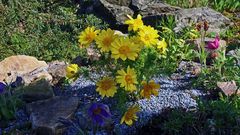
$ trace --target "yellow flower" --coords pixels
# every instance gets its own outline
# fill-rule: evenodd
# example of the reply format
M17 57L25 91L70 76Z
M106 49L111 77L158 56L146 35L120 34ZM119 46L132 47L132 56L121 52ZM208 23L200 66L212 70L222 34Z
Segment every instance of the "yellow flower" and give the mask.
M140 93L141 96L146 98L149 99L150 99L150 96L153 95L157 96L158 94L158 90L160 87L160 85L155 83L152 79L148 84L146 81L142 81L143 88Z
M86 47L88 47L93 41L96 37L99 31L100 30L95 30L95 29L94 25L93 27L88 27L82 32L80 34L78 42L82 45Z
M140 29L139 34L141 41L143 41L144 44L148 47L150 47L157 44L159 35L158 36L158 31L153 28L150 26L143 26L141 30Z
M98 82L97 81L97 85L96 83L97 87L96 91L100 93L99 94L103 97L113 97L114 95L117 91L116 83L113 81L115 80L109 77L104 77L103 79Z
M159 49L161 54L165 54L167 49L167 44L164 38L163 39L163 40L158 42L157 45L158 50Z
M66 67L66 76L68 79L72 79L75 78L79 70L79 68L77 64L70 64L70 65Z
M109 52L110 50L111 45L114 40L119 36L115 35L115 32L112 30L108 28L107 30L102 30L96 38L95 41L96 39L96 44L97 44L100 49L101 47L100 51L103 52Z
M142 28L144 24L143 25L142 16L139 14L138 14L136 19L133 19L131 16L127 15L129 19L130 20L125 21L125 24L130 25L128 27L128 31L132 31L130 30L136 31L141 28Z
M140 110L139 106L133 105L135 106L131 106L125 113L121 119L121 123L120 121L121 125L124 121L127 125L131 126L133 123L133 121L137 121L138 117L137 117L136 113L140 111Z
M141 40L139 36L134 36L130 37L130 42L132 42L133 43L141 49L144 47L144 44Z
M123 70L118 70L117 72L118 76L116 78L117 83L121 84L120 85L120 87L125 87L125 90L128 91L132 92L133 91L137 89L135 85L135 84L139 83L137 81L137 76L134 70L135 69L131 69L128 65L127 72L126 72L122 69Z
M140 50L140 48L134 44L135 43L130 42L129 38L121 37L120 37L114 41L111 46L112 58L117 59L121 58L121 59L125 61L127 58L131 60L135 60L138 55L138 53Z

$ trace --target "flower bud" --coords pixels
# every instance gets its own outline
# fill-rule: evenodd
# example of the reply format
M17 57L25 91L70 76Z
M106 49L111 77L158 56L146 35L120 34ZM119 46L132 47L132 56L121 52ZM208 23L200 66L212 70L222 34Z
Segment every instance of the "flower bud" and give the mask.
M196 29L199 31L201 31L202 25L202 23L200 22L196 24Z
M217 52L213 52L212 54L211 52L211 58L214 59L218 57L218 53Z
M203 27L204 25L204 30L207 31L209 27L208 22L206 21L204 21Z

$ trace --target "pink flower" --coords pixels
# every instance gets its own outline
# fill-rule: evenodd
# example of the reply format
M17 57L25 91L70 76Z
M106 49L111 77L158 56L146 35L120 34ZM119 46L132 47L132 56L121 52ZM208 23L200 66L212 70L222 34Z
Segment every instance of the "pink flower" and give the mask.
M220 41L219 35L218 35L216 36L214 41L208 41L207 43L207 47L205 47L211 50L216 50L218 47L219 49Z

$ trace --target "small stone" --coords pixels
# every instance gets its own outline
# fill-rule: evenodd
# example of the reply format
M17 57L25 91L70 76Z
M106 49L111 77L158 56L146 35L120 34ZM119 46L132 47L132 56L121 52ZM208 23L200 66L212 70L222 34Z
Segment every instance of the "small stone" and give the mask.
M48 68L47 70L50 75L51 73L51 75L53 78L51 83L53 84L57 84L60 80L66 76L66 71L67 63L62 61L63 62L59 61L55 61L48 63Z
M26 108L28 113L30 114L30 119L32 123L32 127L36 134L39 135L59 135L63 134L64 130L64 126L63 124L59 122L59 118L68 119L70 119L73 115L77 109L79 105L79 101L78 98L70 97L53 97L53 98L46 100L36 102L28 104Z
M240 49L237 49L229 51L226 55L229 56L234 57L236 60L236 65L240 66Z
M240 89L239 91L235 81L231 81L229 82L217 82L217 85L225 95L230 96L236 93L238 95L240 95Z

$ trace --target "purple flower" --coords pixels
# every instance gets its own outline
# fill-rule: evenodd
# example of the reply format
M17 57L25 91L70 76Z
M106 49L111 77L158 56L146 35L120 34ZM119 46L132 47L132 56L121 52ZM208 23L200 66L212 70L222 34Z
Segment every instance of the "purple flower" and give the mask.
M207 48L211 50L215 50L219 47L220 43L220 39L218 35L216 36L214 41L208 41L207 44Z
M6 87L6 85L4 83L0 82L0 93L1 95L4 91Z
M11 87L14 88L18 87L18 86L22 85L23 81L22 77L17 76L16 81L11 83Z
M108 106L104 104L98 103L93 103L88 110L88 114L91 118L92 120L95 124L100 124L98 125L103 126L106 119L110 118L111 116L111 114Z

